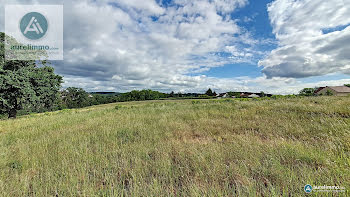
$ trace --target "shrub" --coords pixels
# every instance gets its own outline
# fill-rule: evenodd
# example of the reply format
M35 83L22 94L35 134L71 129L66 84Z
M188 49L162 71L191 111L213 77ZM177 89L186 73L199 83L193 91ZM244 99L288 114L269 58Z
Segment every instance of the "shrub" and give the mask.
M200 101L194 100L193 99L192 104L200 104Z
M120 105L118 105L114 107L116 108L114 109L118 110L124 108Z

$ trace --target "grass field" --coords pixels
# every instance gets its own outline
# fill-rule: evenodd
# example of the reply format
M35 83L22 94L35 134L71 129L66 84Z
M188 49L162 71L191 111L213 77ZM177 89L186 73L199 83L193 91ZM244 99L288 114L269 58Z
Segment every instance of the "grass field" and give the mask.
M348 190L340 195L350 195L350 97L315 97L305 98L252 101L218 100L199 100L131 102L96 106L88 108L30 115L13 120L0 120L0 196L179 196L274 196L305 195L303 188L305 184L318 185L343 186Z

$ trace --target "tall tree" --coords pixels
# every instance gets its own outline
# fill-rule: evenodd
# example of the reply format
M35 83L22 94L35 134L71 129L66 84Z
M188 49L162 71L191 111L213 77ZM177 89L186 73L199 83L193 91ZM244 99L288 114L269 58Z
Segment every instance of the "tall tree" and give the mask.
M90 105L89 99L89 95L86 91L81 88L72 87L68 87L68 88L62 91L63 103L69 108L80 108L85 107Z
M209 96L213 96L213 91L209 88L206 92L205 94Z
M20 61L16 60L10 61L5 61L5 34L0 31L0 112L7 113L9 118L16 118L17 111L23 109L37 109L42 107L51 108L57 99L60 86L62 82L62 77L55 74L54 75L53 68L47 66L47 61L37 61L33 60L25 61ZM14 42L13 39L8 37L12 42ZM38 64L43 66L39 67L38 68Z

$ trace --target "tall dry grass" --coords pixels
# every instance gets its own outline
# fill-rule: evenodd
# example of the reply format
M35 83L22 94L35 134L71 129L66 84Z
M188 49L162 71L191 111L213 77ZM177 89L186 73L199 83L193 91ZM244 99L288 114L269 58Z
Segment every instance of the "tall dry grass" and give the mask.
M61 111L27 116L14 120L0 121L0 196L191 196L296 196L305 195L303 188L305 184L318 185L334 185L346 187L349 196L350 180L350 97L318 97L314 98L250 101L218 100L154 101L103 105L82 109Z

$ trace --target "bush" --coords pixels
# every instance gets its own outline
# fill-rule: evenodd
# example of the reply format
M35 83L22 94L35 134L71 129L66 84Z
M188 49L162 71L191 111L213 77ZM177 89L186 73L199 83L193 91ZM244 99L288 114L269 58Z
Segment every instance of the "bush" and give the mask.
M200 101L194 100L193 99L192 104L200 104Z
M114 107L116 108L114 109L119 110L123 108L121 105L118 105Z
M167 94L156 91L148 90L140 90L142 91L133 90L133 91L125 93L122 94L118 96L117 100L118 102L135 101L154 100L158 100L161 98L167 98Z
M210 99L214 98L214 96L202 95L201 95L197 98L200 99Z

